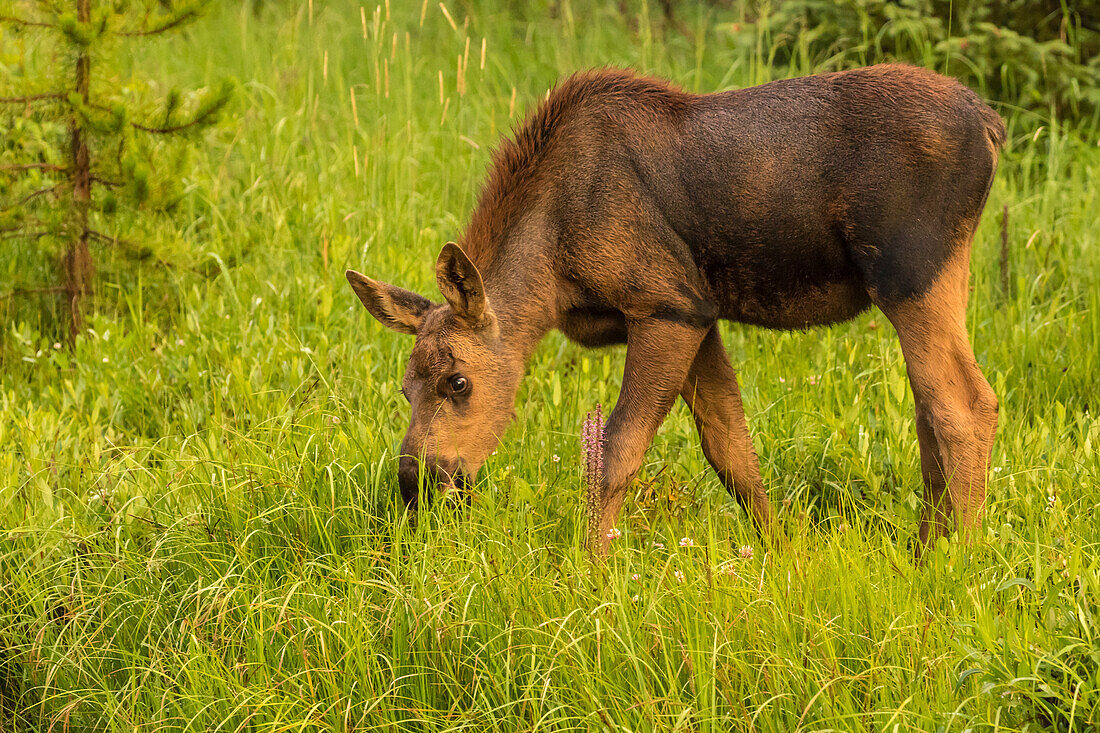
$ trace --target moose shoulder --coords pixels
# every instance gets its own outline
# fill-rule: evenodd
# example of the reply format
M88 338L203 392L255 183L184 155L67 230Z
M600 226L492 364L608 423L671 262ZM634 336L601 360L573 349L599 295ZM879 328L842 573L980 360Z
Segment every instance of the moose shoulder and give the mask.
M421 469L449 484L473 477L508 424L526 360L544 334L555 327L582 345L628 344L622 390L608 421L597 540L604 544L647 447L679 394L693 411L706 458L764 532L772 519L736 382L716 325L718 318L773 328L802 328L845 320L874 304L890 319L899 334L914 397L926 502L919 533L923 545L957 525L970 532L980 523L988 463L997 420L997 401L975 360L965 327L970 244L990 187L1005 134L1001 119L968 89L949 78L913 66L882 65L707 95L690 95L664 82L611 69L578 74L561 83L498 151L461 244L445 246L435 267L444 305L349 270L347 279L370 312L385 326L417 335L403 383L413 413L397 471L404 499L416 505Z

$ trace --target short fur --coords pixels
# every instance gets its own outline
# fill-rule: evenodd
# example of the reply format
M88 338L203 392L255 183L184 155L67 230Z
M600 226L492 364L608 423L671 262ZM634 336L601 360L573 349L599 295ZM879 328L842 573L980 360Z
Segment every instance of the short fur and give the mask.
M883 65L706 95L691 95L664 82L616 70L585 72L563 81L499 150L460 246L447 245L437 267L450 319L447 327L420 326L415 354L426 342L467 351L494 370L492 376L475 374L474 388L494 393L493 406L460 414L457 401L440 392L413 410L433 414L406 437L406 451L443 467L447 477L475 472L498 437L528 356L548 329L556 328L583 345L628 344L622 392L608 422L601 523L595 541L602 546L645 450L678 394L692 408L706 456L724 482L766 530L771 516L735 381L715 324L719 318L775 328L803 328L846 320L875 303L897 327L914 389L927 505L920 538L925 542L949 529L951 508L968 531L979 523L996 417L996 400L977 366L964 328L970 243L989 190L1006 133L999 117L962 84L922 68ZM435 322L416 298L374 281L353 279L358 294L380 321L400 330ZM492 425L464 446L471 425ZM446 433L452 449L436 451ZM402 475L416 477L407 462Z

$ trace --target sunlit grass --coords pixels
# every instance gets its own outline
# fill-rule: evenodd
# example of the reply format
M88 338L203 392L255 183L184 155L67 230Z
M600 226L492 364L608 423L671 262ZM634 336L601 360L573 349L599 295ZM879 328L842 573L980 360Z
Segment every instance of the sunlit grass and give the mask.
M197 85L232 74L243 89L234 114L197 153L184 229L152 244L169 266L119 262L98 292L99 314L72 351L54 348L48 321L14 305L0 343L0 722L18 730L497 730L1084 730L1100 725L1097 508L1100 503L1100 247L1100 152L1094 131L1068 131L1032 117L1009 116L1010 142L974 247L970 326L976 353L1002 403L984 539L971 551L945 542L922 568L911 563L920 492L917 445L904 366L891 326L875 311L832 329L787 334L725 325L765 478L789 542L778 551L764 547L704 462L688 412L678 405L649 452L606 567L593 567L585 557L579 431L586 410L615 403L623 351L584 351L555 333L535 353L517 404L517 422L482 474L469 507L440 506L410 522L396 493L394 454L408 417L398 387L410 343L372 322L342 280L348 266L433 296L433 256L466 220L494 143L562 74L591 65L622 64L665 76L700 92L770 79L766 45L747 50L729 41L718 10L686 18L694 39L643 20L636 32L609 9L588 11L567 3L533 21L485 8L397 2L378 6L266 3L260 13L228 7L143 61L142 73ZM1009 291L1000 282L1001 211L1008 206ZM22 256L3 251L0 272Z

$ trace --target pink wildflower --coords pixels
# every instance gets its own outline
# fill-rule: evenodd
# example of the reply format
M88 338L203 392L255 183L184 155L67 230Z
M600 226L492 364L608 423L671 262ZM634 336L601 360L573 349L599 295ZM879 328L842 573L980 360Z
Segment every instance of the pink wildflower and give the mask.
M598 537L598 528L601 517L604 439L604 424L601 405L597 404L596 409L586 414L582 427L581 437L584 481L586 490L589 538L591 542L596 542ZM606 539L615 539L621 535L617 529L612 528L606 535Z
M601 405L597 404L596 409L586 415L582 428L582 448L585 460L584 472L586 483L589 489L598 492L603 473L604 427Z

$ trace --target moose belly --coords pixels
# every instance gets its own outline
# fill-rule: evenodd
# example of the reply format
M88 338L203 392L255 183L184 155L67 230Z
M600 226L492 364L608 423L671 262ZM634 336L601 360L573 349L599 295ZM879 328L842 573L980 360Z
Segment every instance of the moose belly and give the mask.
M734 296L722 300L721 318L775 329L801 329L813 326L826 325L848 320L868 308L872 302L860 283L851 281L818 285L810 285L802 288L774 290L764 295L757 293L738 293Z
M804 240L794 248L783 242L743 242L731 243L712 255L704 268L706 277L718 301L721 318L770 328L797 329L830 324L848 320L869 307L871 301L860 274L844 254L840 243L826 240L816 242Z

